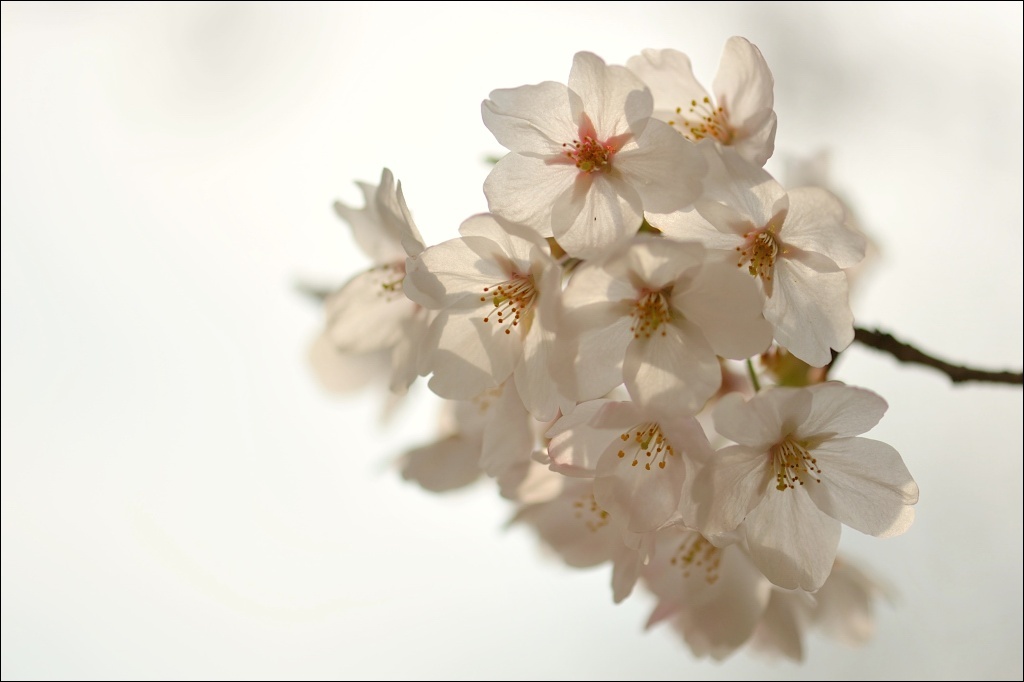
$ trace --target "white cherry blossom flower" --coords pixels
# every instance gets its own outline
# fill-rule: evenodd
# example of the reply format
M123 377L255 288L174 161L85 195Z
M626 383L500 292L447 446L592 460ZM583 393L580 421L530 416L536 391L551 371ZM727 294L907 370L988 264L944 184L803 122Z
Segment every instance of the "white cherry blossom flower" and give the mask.
M770 596L771 584L757 569L738 543L719 548L696 531L672 527L658 531L652 560L641 568L641 581L657 597L658 602L647 623L647 628L671 618L672 624L697 656L709 656L717 660L722 660L746 643L762 618Z
M670 212L690 204L698 196L705 163L693 144L675 134L667 123L651 118L653 100L642 82L625 67L607 65L593 53L576 53L567 86L552 81L510 89L494 90L481 106L484 122L501 144L513 152L498 161L483 185L491 212L511 221L526 225L545 237L553 236L566 252L577 258L596 258L632 235L641 227L645 211Z
M650 87L654 100L654 117L667 122L686 137L695 141L709 139L719 144L733 147L742 157L762 167L773 152L777 123L773 97L774 78L758 48L744 38L732 37L725 44L718 71L712 87L713 95L707 92L694 76L689 58L683 53L670 49L658 50L648 49L627 61L627 66Z
M474 481L481 472L496 478L499 484L511 491L521 491L516 496L531 495L535 497L544 494L533 489L527 480L533 455L548 424L534 420L525 409L511 379L495 388L487 390L470 400L445 401L441 429L443 436L434 442L408 452L403 459L403 476L431 490L440 491L456 488Z
M556 497L546 501L522 506L511 522L530 524L546 544L550 547L571 567L586 568L609 562L613 564L612 577L613 600L617 603L629 596L638 578L642 563L648 556L653 538L647 539L627 530L620 519L613 516L599 505L594 494L592 480L566 479L564 487Z
M404 199L400 183L396 183L391 172L384 168L379 186L357 182L364 195L365 207L359 210L336 201L335 210L351 226L356 242L374 262L374 266L354 277L325 300L327 338L340 353L362 356L379 351L387 351L391 358L391 390L403 394L418 374L419 352L426 334L429 318L428 312L403 294L406 258L420 254L424 245Z
M683 487L689 470L711 457L711 449L705 433L696 419L668 403L641 404L625 401L597 400L583 403L556 423L548 432L550 440L548 449L552 470L576 477L594 477L594 496L602 509L624 522L627 529L635 533L649 533L675 521L690 525L695 514L683 496Z
M681 243L653 236L640 235L618 255L593 264L585 264L575 270L562 298L566 308L559 343L564 362L557 363L555 375L570 396L582 401L599 398L623 381L632 400L643 402L664 401L689 414L696 414L721 385L722 372L718 356L743 359L764 351L771 344L771 328L761 314L762 301L751 279L736 277L734 266L721 257L708 258L698 243Z
M919 490L898 452L885 443L858 436L877 424L888 405L873 392L833 382L802 388L773 387L762 391L748 401L735 394L722 398L713 410L716 431L738 444L718 450L691 485L699 519L696 525L708 538L739 528L755 564L774 584L787 589L818 590L829 575L835 559L842 523L873 536L888 537L903 533L912 523Z
M745 160L728 147L719 151L707 146L711 169L704 196L688 211L649 217L651 223L673 238L698 240L708 248L732 251L740 274L753 276L764 297L764 317L771 323L776 340L800 359L818 368L831 361L831 349L842 351L852 342L854 334L845 269L854 265L864 257L865 239L845 225L842 204L827 191L815 187L799 188L786 192L766 171Z
M573 404L560 396L548 370L560 306L561 268L551 257L545 243L533 234L499 222L493 215L483 214L467 219L460 228L461 237L427 248L417 258L409 257L405 293L412 301L438 312L425 343L423 370L433 371L428 387L443 398L467 400L496 387L512 376L519 395L531 414L541 421L553 420L559 409Z

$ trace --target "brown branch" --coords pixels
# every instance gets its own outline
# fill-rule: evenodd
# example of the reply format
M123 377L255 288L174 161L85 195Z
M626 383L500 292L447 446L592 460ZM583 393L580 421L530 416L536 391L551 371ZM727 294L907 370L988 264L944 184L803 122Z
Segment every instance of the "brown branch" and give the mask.
M947 375L953 383L959 383L973 381L993 383L1012 384L1020 386L1024 383L1024 373L1009 371L988 371L952 364L928 355L914 347L898 340L888 333L857 327L855 331L855 341L867 346L889 353L901 362L921 364L935 369Z

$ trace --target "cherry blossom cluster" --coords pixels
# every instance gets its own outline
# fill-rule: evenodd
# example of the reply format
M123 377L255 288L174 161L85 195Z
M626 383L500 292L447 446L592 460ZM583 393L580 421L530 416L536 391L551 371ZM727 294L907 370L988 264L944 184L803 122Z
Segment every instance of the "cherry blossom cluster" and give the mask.
M514 522L527 525L571 567L611 564L612 599L622 601L639 585L657 598L649 624L668 620L695 653L722 659L746 643L799 659L805 631L813 627L853 643L870 635L872 603L883 591L876 581L837 554L842 525L880 538L901 534L912 524L918 488L895 448L866 436L888 407L876 393L827 379L829 364L854 338L848 274L864 257L866 242L837 198L819 186L785 188L763 168L775 149L773 77L759 50L744 38L729 38L710 92L696 81L687 55L673 50L646 50L620 67L587 52L576 53L567 80L494 90L482 104L483 122L508 152L493 167L483 186L489 211L464 220L455 239L426 247L394 176L385 169L378 185L361 184L366 207L335 206L374 265L326 298L327 325L315 348L320 366L361 375L377 368L388 374L392 393L400 396L421 375L444 402L446 421L437 440L405 454L402 475L433 491L457 489L489 476L516 506Z

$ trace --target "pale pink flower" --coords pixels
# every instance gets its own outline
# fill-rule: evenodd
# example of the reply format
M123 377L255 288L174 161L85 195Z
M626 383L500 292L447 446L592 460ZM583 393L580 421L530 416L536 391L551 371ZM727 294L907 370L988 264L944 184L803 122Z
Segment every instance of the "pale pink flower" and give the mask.
M338 352L348 355L363 356L380 351L388 352L391 360L391 390L403 394L418 374L419 352L426 334L429 318L428 312L405 296L403 290L407 256L415 256L423 250L423 243L404 199L400 183L396 184L390 171L384 168L379 186L357 182L364 195L365 207L359 210L336 201L335 210L351 226L356 242L373 261L375 265L354 277L325 300L326 323L325 337Z
M466 400L497 387L511 376L519 395L531 414L542 421L553 420L559 409L573 404L562 397L550 379L549 365L560 306L562 268L549 254L547 245L537 236L508 224L503 224L488 213L468 218L460 228L461 237L431 247L407 261L406 295L421 306L438 311L424 345L422 372L433 371L428 385L436 394L449 399Z
M580 568L592 567L607 562L612 562L612 581L613 599L617 604L629 596L637 580L642 563L648 556L652 540L628 531L624 526L621 518L614 517L598 503L593 492L593 482L589 480L565 479L565 484L558 496L546 501L522 506L513 518L512 523L525 523L532 526L544 542L570 566Z
M575 269L562 297L566 310L558 343L563 360L553 368L566 393L578 400L598 399L623 381L632 400L643 402L661 401L689 414L696 414L721 385L722 371L718 356L743 359L764 351L771 343L771 326L763 319L761 298L752 280L736 277L732 264L719 255L709 259L700 245L644 235L636 237L619 255Z
M675 527L658 530L653 557L649 563L641 568L641 581L659 600L648 621L647 628L668 619L697 656L709 656L717 660L722 660L746 643L763 616L770 596L771 584L755 567L740 545L716 546L698 532Z
M651 223L673 238L700 241L706 248L732 251L738 275L752 276L762 292L765 318L771 323L776 341L802 360L818 368L831 361L831 349L842 351L854 340L853 317L849 302L846 269L858 263L864 256L865 239L845 224L843 207L833 195L817 187L798 188L787 192L765 170L743 159L728 147L718 151L707 147L711 168L703 197L694 204L694 210L650 217Z
M648 533L674 522L691 523L695 514L683 496L683 486L689 471L713 454L703 430L695 418L667 403L644 404L606 400L584 402L556 423L547 433L550 440L548 449L552 470L574 477L594 477L594 495L600 507L623 522L630 532Z
M683 53L669 49L659 50L647 49L627 62L628 68L638 75L650 88L654 99L654 117L667 122L686 137L694 141L711 140L720 145L730 146L748 160L762 167L773 152L777 121L774 110L773 77L759 49L744 38L732 37L726 42L711 94L695 79L689 58Z
M666 123L651 118L653 100L642 82L623 66L609 66L593 53L576 53L567 85L551 82L493 91L481 106L484 122L500 143L512 152L499 161L483 184L491 212L508 220L528 226L544 237L553 236L566 252L577 258L596 258L637 232L647 211L665 213L687 206L698 196L705 162L692 144L674 133Z
M544 427L529 416L511 382L507 381L501 385L484 392L470 400L445 400L442 406L440 430L443 435L433 443L409 451L403 458L403 476L433 490L444 490L460 486L459 481L472 482L481 472L497 478L518 464L529 462L539 435Z
M755 564L774 584L787 589L818 590L829 575L835 559L842 523L873 536L888 537L903 533L912 524L919 489L897 451L885 443L858 436L877 424L888 405L873 392L832 382L802 388L777 387L765 389L747 401L735 394L722 398L714 409L715 430L736 443L714 453L690 487L698 510L698 527L709 539L738 528Z

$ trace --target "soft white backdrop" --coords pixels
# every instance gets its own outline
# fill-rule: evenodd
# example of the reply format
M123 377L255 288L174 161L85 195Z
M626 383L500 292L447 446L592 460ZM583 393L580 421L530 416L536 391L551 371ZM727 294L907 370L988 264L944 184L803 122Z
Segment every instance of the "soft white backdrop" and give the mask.
M760 47L775 75L779 124L774 171L786 157L830 149L832 180L857 209L882 252L854 298L858 322L882 327L949 359L998 368L1022 365L1022 4L628 3L117 4L2 4L2 677L603 678L1018 678L1022 676L1022 400L1020 387L952 386L941 376L857 346L842 355L836 377L880 392L891 408L872 436L897 446L922 487L917 522L905 536L883 541L845 532L843 550L890 582L899 600L879 608L877 638L857 651L812 636L803 666L741 653L722 664L695 660L668 629L641 632L651 602L639 596L614 607L605 570L576 572L545 559L526 529L501 530L509 511L488 485L441 499L400 481L391 464L397 454L432 437L435 408L421 389L386 428L378 420L384 397L378 390L339 400L318 388L304 357L321 321L317 309L295 292L297 279L336 285L366 264L331 208L332 200L359 201L353 180L377 181L383 165L395 171L428 244L451 238L462 219L483 209L484 155L502 152L480 120L479 103L492 89L567 78L573 52L588 49L617 64L646 47L674 47L690 54L699 78L711 81L725 39L743 34Z

